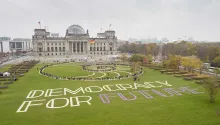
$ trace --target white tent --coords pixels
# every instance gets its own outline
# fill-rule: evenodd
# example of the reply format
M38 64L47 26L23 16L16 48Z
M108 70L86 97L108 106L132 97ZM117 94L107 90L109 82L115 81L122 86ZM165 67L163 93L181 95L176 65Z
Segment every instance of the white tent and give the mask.
M5 72L4 74L3 72L3 76L10 76L10 73L9 72Z

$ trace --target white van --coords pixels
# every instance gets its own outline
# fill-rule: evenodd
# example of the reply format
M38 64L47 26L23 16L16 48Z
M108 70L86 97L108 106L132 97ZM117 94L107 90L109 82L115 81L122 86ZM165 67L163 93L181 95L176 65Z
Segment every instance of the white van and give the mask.
M214 73L215 67L211 67L210 66L209 71Z

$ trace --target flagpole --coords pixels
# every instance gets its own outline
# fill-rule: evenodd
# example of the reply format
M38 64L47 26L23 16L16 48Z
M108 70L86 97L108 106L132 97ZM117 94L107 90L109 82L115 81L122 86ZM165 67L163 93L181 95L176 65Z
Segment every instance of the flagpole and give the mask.
M109 26L109 30L110 32L111 25L110 23Z
M41 22L39 21L38 23L40 27L41 30Z

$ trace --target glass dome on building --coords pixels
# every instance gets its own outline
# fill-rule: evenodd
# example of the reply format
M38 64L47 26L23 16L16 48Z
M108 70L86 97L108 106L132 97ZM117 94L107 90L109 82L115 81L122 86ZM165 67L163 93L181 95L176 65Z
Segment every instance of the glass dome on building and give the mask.
M67 33L70 34L85 34L85 32L83 28L81 26L77 25L72 25L67 29Z

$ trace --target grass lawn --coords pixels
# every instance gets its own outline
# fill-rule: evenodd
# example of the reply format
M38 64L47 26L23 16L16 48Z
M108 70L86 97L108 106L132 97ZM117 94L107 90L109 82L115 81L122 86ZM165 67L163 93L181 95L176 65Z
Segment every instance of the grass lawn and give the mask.
M0 68L0 72L4 72L8 71L8 69L12 66L8 64L9 65L4 65L4 67Z
M0 125L220 125L220 117L216 113L218 108L220 111L220 98L218 97L215 104L210 104L208 95L204 89L192 81L185 81L181 78L177 78L172 75L161 74L159 71L155 71L151 69L146 68L144 74L140 76L140 81L135 82L142 85L146 82L153 82L152 85L159 86L159 84L155 84L155 81L163 82L167 81L171 86L162 85L161 87L153 88L147 88L139 87L135 90L134 87L123 90L113 91L89 92L73 94L69 93L65 95L45 97L42 96L37 98L30 99L26 98L31 90L43 90L45 95L47 89L53 89L62 88L50 95L57 95L63 93L63 88L67 88L73 91L81 87L84 89L89 86L97 86L102 87L105 85L111 85L111 89L119 89L115 84L120 84L125 85L129 84L134 86L134 81L130 79L110 81L65 81L52 79L38 74L37 68L41 68L44 64L39 64L13 84L0 95ZM45 68L45 71L55 75L64 76L69 76L76 75L80 76L93 74L90 72L82 71L80 65L67 64L63 65ZM181 93L179 96L175 94L169 97L164 97L155 93L151 90L155 90L169 96L170 94L161 89L170 88L177 90L181 87L185 87L187 86L191 89L198 89L194 91L205 93L193 94ZM15 113L24 101L30 101L32 100L42 100L37 102L33 102L32 104L38 104L42 103L42 105L30 106L26 112ZM77 107L76 96L82 96L91 97L90 104L83 102ZM46 105L51 107L52 103L49 103L49 101L56 98L61 98L54 101L54 105L57 107L63 106L63 108L47 108ZM101 101L101 94L108 94L110 100ZM86 101L88 98L81 97L79 101ZM97 73L96 75L100 77L103 73ZM27 104L21 109L24 110ZM70 102L70 97L74 97ZM72 101L72 108L70 103ZM125 75L126 73L120 74Z

